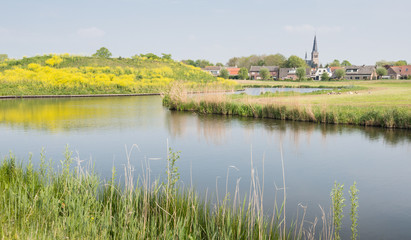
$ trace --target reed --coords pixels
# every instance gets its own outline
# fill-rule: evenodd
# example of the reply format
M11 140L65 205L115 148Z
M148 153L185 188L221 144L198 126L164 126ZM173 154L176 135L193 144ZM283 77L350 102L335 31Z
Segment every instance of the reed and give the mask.
M56 171L53 162L46 162L43 151L39 168L35 168L31 162L23 165L11 154L4 159L0 167L0 238L7 239L167 239L330 239L315 235L317 219L306 228L305 209L301 219L285 221L284 203L280 208L275 203L272 217L268 218L263 209L264 183L259 176L251 161L251 184L248 196L241 198L238 183L232 201L227 191L223 201L212 201L206 197L201 197L191 188L184 188L178 182L179 176L175 165L180 153L170 150L168 156L168 166L166 172L166 180L151 181L149 161L142 161L142 168L147 170L138 179L134 178L134 168L130 163L130 157L134 146L127 153L128 158L124 171L124 181L117 180L117 170L113 167L111 180L102 181L90 166L84 167L79 157L73 157L72 152L66 149L60 168ZM329 223L325 222L323 228L329 228Z
M192 111L204 114L211 114L234 115L246 117L263 118L269 118L282 120L301 121L335 124L344 124L368 126L373 126L389 128L396 128L411 129L411 113L409 107L405 106L373 106L365 107L361 106L339 105L309 104L300 104L297 98L295 102L289 102L285 103L276 101L276 98L262 99L254 99L253 97L243 96L240 101L235 98L224 96L214 95L191 98L177 99L172 95L166 95L163 99L163 105L167 107L171 110L188 111Z

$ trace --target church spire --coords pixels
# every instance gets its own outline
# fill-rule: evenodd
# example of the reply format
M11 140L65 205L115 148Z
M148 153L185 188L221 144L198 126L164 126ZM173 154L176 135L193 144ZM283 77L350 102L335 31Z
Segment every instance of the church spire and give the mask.
M315 34L313 45L313 50L311 51L315 52L319 52L318 51L317 43L316 36Z

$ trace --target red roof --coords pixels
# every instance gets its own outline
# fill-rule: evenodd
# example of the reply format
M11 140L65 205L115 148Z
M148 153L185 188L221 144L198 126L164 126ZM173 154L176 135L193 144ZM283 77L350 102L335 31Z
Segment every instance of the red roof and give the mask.
M227 68L227 69L229 73L229 75L234 76L238 75L240 68L236 68L231 67Z
M331 72L333 73L335 70L343 68L341 67L330 67Z
M391 68L397 73L404 76L405 75L411 75L411 65L406 65L402 66L392 66Z

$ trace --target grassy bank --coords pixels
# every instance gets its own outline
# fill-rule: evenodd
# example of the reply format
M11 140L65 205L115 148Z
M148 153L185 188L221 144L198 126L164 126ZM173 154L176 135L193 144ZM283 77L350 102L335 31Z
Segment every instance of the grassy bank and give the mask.
M113 168L112 177L109 181L102 181L92 170L81 167L79 162L75 163L70 151L66 150L65 157L61 162L60 170L56 171L52 163L45 161L45 155L41 154L40 168L34 168L31 162L22 166L11 154L2 161L0 168L0 239L179 239L326 239L332 239L340 234L338 227L341 221L334 217L339 215L322 216L322 228L316 235L316 220L312 223L305 223L304 214L298 219L286 221L283 207L279 208L275 205L273 216L268 218L262 207L263 190L257 176L252 175L249 195L243 199L238 192L225 196L224 201L210 201L207 195L200 197L194 190L180 187L179 174L175 165L180 156L170 150L164 178L151 183L149 171L136 181L133 177L133 167L128 163L124 170L123 182L116 180L117 174ZM336 205L336 201L344 201L341 191L337 197L332 194L338 189L334 187L331 194L333 212L342 211L342 205Z
M90 94L119 94L142 93L160 93L166 91L171 83L178 81L183 83L187 89L200 90L204 88L216 88L231 89L237 84L232 81L214 77L200 69L171 60L165 59L152 60L143 57L129 58L106 58L73 56L67 55L47 55L0 62L0 95L14 95L18 96L27 95L67 95Z
M244 94L232 96L225 96L221 95L189 97L182 95L167 95L163 100L163 104L173 110L188 111L194 111L206 114L213 114L234 115L259 118L269 118L287 120L339 124L346 124L411 129L411 81L374 81L354 82L345 81L341 82L329 82L325 83L311 82L297 83L289 82L290 86L297 87L308 84L312 87L322 86L335 89L333 95L326 91L305 94L291 93L263 94L259 96L248 96ZM285 84L276 82L270 86L281 86Z

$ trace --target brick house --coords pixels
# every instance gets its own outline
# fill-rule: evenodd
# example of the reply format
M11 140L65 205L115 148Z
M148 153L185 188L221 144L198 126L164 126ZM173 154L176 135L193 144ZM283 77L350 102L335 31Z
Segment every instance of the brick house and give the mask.
M345 71L346 73L345 78L349 80L372 80L377 79L376 67L374 66L368 66L365 65L361 66L349 66L345 67Z
M281 68L279 72L279 79L282 80L297 80L298 78L296 74L296 72L297 68ZM311 78L311 68L306 68L306 78Z
M261 69L264 68L268 69L269 72L273 79L278 79L279 73L279 67L277 66L251 66L249 71L249 75L250 79L257 80L257 79L261 79L260 74L259 74Z
M390 66L387 70L388 73L386 74L392 79L407 79L410 75L411 77L411 65L407 65L403 66Z

